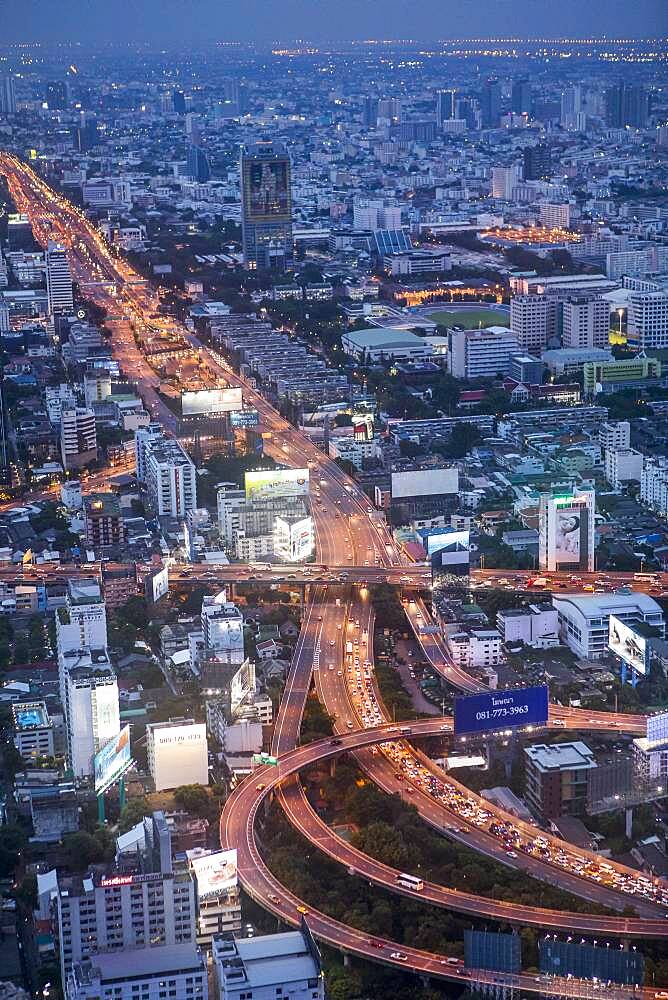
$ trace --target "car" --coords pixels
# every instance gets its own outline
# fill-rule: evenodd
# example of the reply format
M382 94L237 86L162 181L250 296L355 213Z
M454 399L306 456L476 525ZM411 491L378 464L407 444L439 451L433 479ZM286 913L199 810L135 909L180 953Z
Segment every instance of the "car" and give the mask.
M256 785L256 789L257 791L261 791L265 790L266 786L266 784L262 783Z
M335 641L332 639L330 639L329 643L332 648L335 644Z
M399 951L395 951L390 953L390 957L394 960L404 962L408 960L407 954Z
M383 949L385 946L383 942L374 940L370 940L370 945L375 948L379 949Z
M268 899L272 902L276 904L280 904L280 899L277 895L273 894L269 894Z
M517 852L516 852L512 850L508 850L507 852L506 850L506 855L511 858L517 858L518 856Z
M300 906L297 907L297 912L298 912L303 915L309 914L308 913L308 911L306 907L300 905Z
M337 737L335 737L330 740L330 745L333 746L337 746L341 745L341 739Z

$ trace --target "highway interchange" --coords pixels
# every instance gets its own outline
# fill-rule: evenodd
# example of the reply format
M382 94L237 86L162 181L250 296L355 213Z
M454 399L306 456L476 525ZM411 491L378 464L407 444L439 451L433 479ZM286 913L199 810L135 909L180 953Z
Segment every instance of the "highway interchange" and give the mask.
M353 607L346 593L354 583L388 581L407 587L423 578L424 568L409 565L395 545L382 515L372 510L366 497L338 466L288 423L220 357L169 318L155 319L156 296L106 244L82 213L49 187L23 162L1 153L0 170L7 176L18 211L28 212L39 240L54 238L67 244L74 273L90 299L112 312L113 350L127 376L133 379L153 417L174 433L175 417L158 394L159 380L135 342L135 332L145 339L157 325L156 335L195 349L214 377L243 387L245 402L259 410L266 452L287 466L309 465L319 564L326 572L290 568L296 579L311 583L299 641L276 722L272 751L280 757L278 768L260 771L230 796L221 818L221 842L239 850L241 882L252 897L287 921L297 923L305 906L268 873L255 843L254 823L265 794L290 776L279 796L291 821L329 855L365 877L394 891L407 892L396 884L396 874L349 847L320 825L292 774L320 760L354 749L359 764L383 789L409 797L427 822L480 852L565 889L619 910L631 903L638 917L593 917L518 907L508 916L508 905L428 884L419 896L436 904L512 922L572 930L575 919L584 920L587 930L605 935L666 937L667 898L656 883L646 886L637 873L613 865L609 886L601 882L599 860L547 836L539 850L509 852L508 823L520 831L520 839L536 841L536 828L524 828L518 821L474 796L405 742L390 723L378 721L383 709L376 696L375 709L355 698L358 687L353 665L353 690L346 690L347 670L344 641ZM466 981L466 970L437 956L388 941L370 941L368 936L311 909L306 919L315 935L345 951L430 975ZM463 690L478 689L479 682L452 664L440 637L422 631L430 619L426 605L408 602L406 611L427 658L449 682ZM340 741L298 747L300 723L314 673L317 693L335 719ZM551 722L582 730L615 727L617 732L641 733L643 719L552 707ZM234 567L177 568L173 584L191 578L224 580L230 572L237 582L275 572ZM364 655L372 675L371 651L372 625L368 602L357 596L356 613L367 636ZM443 718L411 723L412 735L432 734L448 723ZM560 983L561 995L589 996L591 987L567 980ZM545 992L546 984L533 976L512 977L524 991ZM609 987L605 995L613 1000L631 995L628 987ZM475 972L476 982L508 982L498 974ZM607 589L607 583L583 581L571 589ZM556 859L578 854L578 873ZM329 580L344 597L338 606L325 585ZM634 878L637 889L632 896L618 887L629 886ZM503 835L490 833L491 823L504 829ZM633 996L653 996L653 992L637 990ZM657 578L655 589L667 583Z

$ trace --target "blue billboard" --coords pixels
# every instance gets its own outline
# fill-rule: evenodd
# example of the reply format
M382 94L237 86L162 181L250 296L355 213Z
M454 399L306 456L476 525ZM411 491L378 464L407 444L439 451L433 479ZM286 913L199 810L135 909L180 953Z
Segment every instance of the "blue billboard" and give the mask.
M257 410L253 409L245 409L243 410L234 410L230 411L230 424L233 429L251 429L259 426L259 414Z
M541 973L563 977L571 976L591 980L596 979L605 983L609 981L629 986L636 984L641 985L644 981L644 956L634 949L627 951L615 946L606 947L549 939L539 940L539 967Z
M481 969L509 973L519 973L521 969L521 940L518 934L509 934L465 929L464 933L465 953L465 967L469 969Z
M530 725L541 726L546 724L548 717L548 692L547 685L517 689L496 690L469 696L460 696L455 699L454 716L454 734L459 735L492 732Z

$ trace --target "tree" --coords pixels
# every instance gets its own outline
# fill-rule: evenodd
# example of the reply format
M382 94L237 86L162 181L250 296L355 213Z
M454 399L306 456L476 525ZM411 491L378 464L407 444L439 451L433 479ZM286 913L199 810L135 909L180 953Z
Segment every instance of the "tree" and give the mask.
M476 426L467 422L456 424L453 428L449 439L445 446L439 449L444 456L452 459L462 458L481 442L482 436L480 432Z
M15 824L0 825L0 877L8 877L14 873L21 854L27 842L27 837L23 828Z
M415 849L407 845L400 831L385 822L376 822L354 834L351 841L353 846L375 858L383 863L400 870L405 870L414 866L416 853Z
M95 835L82 831L65 835L63 839L63 846L68 857L68 864L75 872L84 870L90 865L104 860L104 847L100 840Z
M125 833L142 820L146 816L151 815L151 808L146 797L142 796L128 800L120 813L119 822L119 832Z
M211 801L206 788L200 785L193 784L189 785L180 786L173 791L174 799L177 805L186 812L202 817L206 817L210 810Z

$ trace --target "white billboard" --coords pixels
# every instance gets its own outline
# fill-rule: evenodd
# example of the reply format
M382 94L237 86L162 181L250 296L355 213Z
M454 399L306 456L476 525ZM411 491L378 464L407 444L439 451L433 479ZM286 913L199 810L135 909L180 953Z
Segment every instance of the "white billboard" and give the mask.
M449 552L457 552L468 551L469 547L470 533L468 530L458 530L450 528L447 528L426 532L423 536L426 549L429 556L437 552L445 550Z
M555 512L555 553L557 563L574 563L580 561L580 545L582 512L570 509L562 510L557 508Z
M94 758L94 778L95 790L98 795L107 789L124 774L131 764L130 733L130 727L126 724L117 736L104 745Z
M245 473L245 491L247 500L281 497L304 496L308 495L309 489L309 469L304 467L299 469L286 469L262 470Z
M182 391L181 396L182 416L186 417L207 415L207 416L234 411L241 410L243 403L241 387L220 388L189 390Z
M274 546L276 555L288 562L300 562L305 560L313 554L315 546L314 526L312 517L308 516L297 521L291 522L280 516L276 516L274 531Z
M169 593L169 579L167 565L150 575L151 589L151 598L154 603Z
M455 494L459 491L458 476L458 470L455 466L450 468L420 470L392 473L391 480L391 491L393 499L402 499L435 496L446 494Z
M609 649L618 656L638 673L645 675L647 662L647 643L645 638L640 635L632 628L614 615L610 615L609 624Z
M197 882L197 893L199 901L216 896L237 886L237 849L221 851L191 860L191 866Z
M652 744L659 746L663 744L668 744L668 712L663 712L647 718L646 727L646 736L648 741Z

